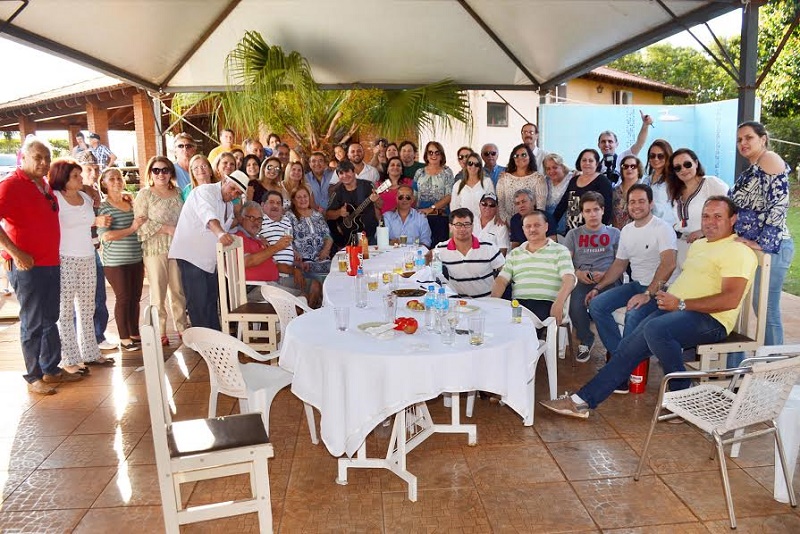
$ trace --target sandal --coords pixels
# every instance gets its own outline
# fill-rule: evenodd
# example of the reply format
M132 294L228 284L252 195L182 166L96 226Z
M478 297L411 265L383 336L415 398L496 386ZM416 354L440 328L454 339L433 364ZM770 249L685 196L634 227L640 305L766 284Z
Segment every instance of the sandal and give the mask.
M135 351L140 350L140 345L133 341L131 342L126 344L121 342L119 346L123 350L130 352L134 352Z
M102 357L101 357L94 361L86 362L87 365L108 366L112 366L115 365L115 359L112 357Z

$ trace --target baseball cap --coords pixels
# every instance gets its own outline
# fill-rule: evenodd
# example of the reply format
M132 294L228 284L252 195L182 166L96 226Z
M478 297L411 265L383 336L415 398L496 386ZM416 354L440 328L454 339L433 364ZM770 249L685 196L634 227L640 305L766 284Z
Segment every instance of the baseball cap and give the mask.
M497 196L494 193L490 192L485 194L481 197L480 201L488 200L486 199L491 200L496 203L498 202Z
M99 135L99 134L93 132L88 135L88 138L100 140L101 139Z

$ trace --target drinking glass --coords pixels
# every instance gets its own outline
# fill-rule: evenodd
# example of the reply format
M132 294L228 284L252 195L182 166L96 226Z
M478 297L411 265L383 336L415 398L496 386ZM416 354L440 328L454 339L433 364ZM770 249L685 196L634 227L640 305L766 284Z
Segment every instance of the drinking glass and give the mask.
M382 283L385 285L389 285L391 283L392 279L392 274L394 274L390 271L383 271L381 274L382 279Z
M348 330L349 324L349 308L345 307L335 307L334 310L335 319L337 330L344 332Z
M458 315L454 313L449 313L442 317L440 324L440 338L442 343L446 345L453 345L455 340L456 326L458 322Z
M340 252L336 254L338 264L338 268L339 272L346 272L347 270L347 258L346 253L342 252Z
M388 293L383 296L384 316L384 321L387 323L394 323L396 317L397 297L394 293Z
M402 246L406 246L407 244L407 235L403 234L399 236L399 244Z
M404 271L407 272L414 270L414 261L415 257L413 252L408 252L404 254Z
M369 291L377 291L379 284L379 274L371 272L367 274L367 283Z
M485 317L481 314L470 317L469 322L469 341L471 345L482 345L484 342Z

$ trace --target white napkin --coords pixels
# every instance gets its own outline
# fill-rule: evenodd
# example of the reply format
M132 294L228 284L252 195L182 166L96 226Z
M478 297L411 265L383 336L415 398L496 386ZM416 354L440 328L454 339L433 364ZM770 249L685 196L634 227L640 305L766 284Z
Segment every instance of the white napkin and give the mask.
M433 274L429 266L425 266L419 270L414 274L414 281L417 283L429 283L434 280Z
M390 339L394 337L395 333L394 329L395 325L392 323L385 323L378 326L367 328L364 330L367 334L371 335L376 338L382 340Z

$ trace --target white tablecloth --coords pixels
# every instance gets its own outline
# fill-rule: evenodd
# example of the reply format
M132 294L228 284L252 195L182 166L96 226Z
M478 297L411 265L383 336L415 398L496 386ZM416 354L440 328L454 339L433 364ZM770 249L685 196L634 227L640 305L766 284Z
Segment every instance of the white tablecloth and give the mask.
M292 321L286 329L279 365L294 374L292 392L321 411L321 437L333 456L353 455L372 429L386 418L412 404L434 398L442 393L482 390L500 394L508 405L525 419L532 407L530 383L534 373L532 362L538 342L533 326L525 317L522 324L511 324L510 306L474 301L486 316L487 341L479 347L469 346L467 335L458 335L453 346L442 345L438 335L425 332L424 326L413 336L398 332L392 340L378 340L358 329L357 325L382 319L382 308L376 296L367 308L350 307L350 328L346 333L335 330L332 307L325 307L303 315ZM406 313L405 302L409 299L398 299L398 316L415 316L423 324L423 314Z

